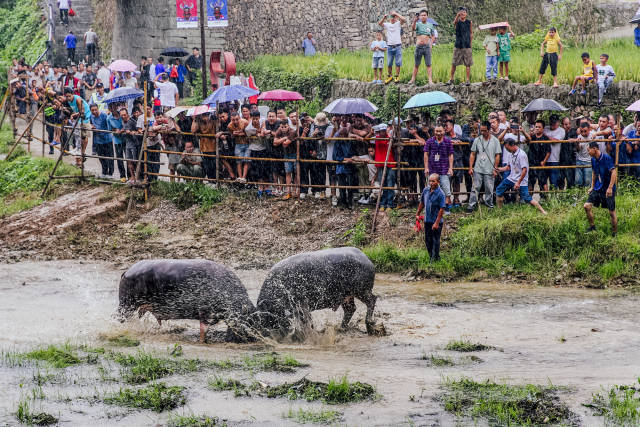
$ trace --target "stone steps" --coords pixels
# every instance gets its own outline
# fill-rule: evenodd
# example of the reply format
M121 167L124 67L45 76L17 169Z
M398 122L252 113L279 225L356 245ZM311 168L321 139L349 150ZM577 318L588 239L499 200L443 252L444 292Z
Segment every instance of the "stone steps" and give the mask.
M54 2L55 36L56 41L53 45L53 63L59 65L68 64L66 48L64 44L64 40L70 29L78 39L76 50L76 61L84 59L86 52L83 39L84 33L92 27L94 22L94 14L91 0L74 0L72 4L73 9L76 15L70 18L68 27L61 23L56 0L48 0ZM98 45L97 58L101 57Z

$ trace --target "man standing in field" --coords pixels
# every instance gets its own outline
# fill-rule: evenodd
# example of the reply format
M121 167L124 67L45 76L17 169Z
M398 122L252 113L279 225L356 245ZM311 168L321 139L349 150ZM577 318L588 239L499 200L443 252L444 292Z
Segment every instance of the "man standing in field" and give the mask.
M388 76L384 83L387 84L394 80L392 76L394 61L396 66L395 82L398 83L399 79L400 69L402 65L402 52L401 31L401 27L406 21L406 19L393 10L390 15L390 22L386 22L388 15L384 15L378 24L386 30L387 46L387 54Z
M440 241L443 223L443 218L445 206L445 196L440 186L440 176L436 173L429 175L428 182L428 187L423 190L415 219L420 219L420 214L423 208L424 210L425 242L431 261L438 261L440 258L439 254L440 248Z
M543 57L539 72L539 79L535 83L536 86L542 84L542 80L548 66L550 65L554 83L553 87L558 88L557 75L557 67L558 61L562 59L563 46L555 27L551 27L540 46L540 56ZM546 53L545 50L545 43L546 45Z
M608 154L601 152L597 142L591 141L588 146L588 152L591 157L592 171L592 176L591 185L588 191L589 196L584 206L589 224L588 232L592 232L596 229L592 210L593 206L598 207L607 208L610 214L612 227L612 236L615 237L617 233L617 218L615 208L615 200L617 173L613 159Z
M302 48L305 56L315 56L316 52L316 42L311 32L308 32L305 38L302 43Z
M466 66L466 85L470 84L470 72L473 61L472 51L473 27L472 21L467 19L467 9L461 6L453 23L454 24L456 37L455 41L453 58L449 81L446 83L450 85L454 83L454 77L457 66L462 65Z
M415 64L412 77L408 84L414 84L418 73L421 61L423 57L427 70L428 80L430 85L433 84L431 62L432 58L431 49L433 42L435 41L434 30L433 26L428 21L428 12L425 10L421 10L414 20L412 29L415 31L417 36L415 54L414 53Z

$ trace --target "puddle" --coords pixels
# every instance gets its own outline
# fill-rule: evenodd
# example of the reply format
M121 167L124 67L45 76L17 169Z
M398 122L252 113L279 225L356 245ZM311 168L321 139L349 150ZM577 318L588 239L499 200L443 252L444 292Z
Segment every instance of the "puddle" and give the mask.
M164 383L187 386L187 406L163 413L130 410L76 398L116 390L123 384L102 382L94 367L87 365L65 369L62 381L42 387L47 399L35 401L35 408L47 411L69 425L165 425L170 414L206 414L228 420L233 425L296 425L282 417L291 409L333 409L345 414L339 424L354 425L450 425L456 422L435 400L443 377L503 380L512 383L550 383L572 387L573 391L562 396L572 410L581 416L584 425L602 424L580 405L603 385L632 383L640 373L640 338L637 333L639 297L622 291L533 287L503 283L437 283L429 281L405 282L398 276L378 275L374 291L379 297L376 309L377 321L383 321L389 336L371 338L364 333L365 306L359 302L352 323L358 322L355 328L343 334L335 332L343 313L329 310L314 313L314 323L320 331L304 344L198 344L198 321L168 321L159 326L151 316L121 325L112 318L117 305L117 287L122 271L104 263L71 261L0 263L0 350L25 350L41 344L61 343L105 345L99 338L125 331L141 341L141 348L164 355L175 342L182 346L185 357L215 360L242 357L267 350L290 355L310 365L293 373L273 373L221 372L222 376L271 384L296 381L304 376L317 382L347 376L374 385L381 396L379 400L346 405L328 405L283 399L235 398L232 392L216 392L206 389L206 380L214 371L168 377ZM34 367L10 368L0 363L0 425L16 425L15 410L20 399L32 390ZM463 359L464 354L442 350L450 340L465 339L499 349L475 353L483 362L467 363ZM237 271L254 303L267 271ZM442 367L430 366L422 355L446 357L460 363Z

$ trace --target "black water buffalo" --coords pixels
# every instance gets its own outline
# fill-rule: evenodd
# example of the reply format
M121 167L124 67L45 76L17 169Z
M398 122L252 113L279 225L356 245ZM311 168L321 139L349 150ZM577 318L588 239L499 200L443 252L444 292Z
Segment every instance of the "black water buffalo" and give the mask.
M377 297L373 295L372 290L374 284L375 270L374 266L364 253L354 247L345 247L298 254L276 264L269 273L262 286L257 303L258 312L262 318L263 327L280 334L290 332L295 322L306 328L311 325L311 311L331 308L335 311L342 305L344 314L342 328L346 328L356 309L354 296L367 305L366 324L368 333L374 333L372 317Z
M170 319L196 319L200 321L200 341L204 342L207 325L213 325L222 320L228 325L228 339L246 339L245 330L247 316L255 311L245 288L235 273L225 266L206 260L157 259L141 261L135 264L122 275L119 287L119 312L122 320L131 316L137 311L140 316L148 311L154 315L159 322Z

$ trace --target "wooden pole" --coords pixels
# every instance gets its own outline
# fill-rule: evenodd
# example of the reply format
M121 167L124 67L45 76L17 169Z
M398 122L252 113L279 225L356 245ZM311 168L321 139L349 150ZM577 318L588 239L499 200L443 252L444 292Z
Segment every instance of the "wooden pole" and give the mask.
M46 119L44 109L42 111L42 124L41 122L42 130L42 157L46 156L45 155L45 137L46 123Z
M147 113L147 105L148 88L146 80L144 83L144 123L146 128L147 118L148 120ZM148 176L148 167L147 160L148 153L145 144L144 151L144 176L146 181L149 181ZM144 192L145 202L146 204L148 200L148 186L145 186Z
M49 178L42 192L40 198L44 198L45 195L56 171L63 158L65 149L64 148L69 142L69 140L73 134L78 123L77 120L73 128L71 133L67 135L67 137L63 144L61 141L60 153L55 165L49 176Z
M388 147L386 155L384 164L383 171L380 183L380 189L377 200L374 215L373 217L371 233L374 233L375 231L376 224L378 212L382 194L382 189L384 186L386 177L388 161L392 147L392 142L390 138L388 141Z
M299 108L297 106L296 111L298 121L296 130L298 137L296 140L296 180L297 194L297 198L300 199L301 191L301 173L300 150L300 136L301 124L299 112Z
M37 113L29 122L27 126L20 136L15 142L11 149L5 158L9 158L24 136L30 128L30 126L35 120L37 116L43 108L44 104L40 108Z
M6 100L3 104L3 110L2 117L0 120L0 128L1 128L4 122L5 117L7 113L11 107L11 103L12 99L10 92L9 93L9 95ZM8 88L7 91L9 91L10 90Z
M398 86L397 101L397 121L394 134L394 138L396 141L396 145L395 149L396 155L395 157L397 161L396 164L396 189L398 197L400 196L400 166L399 162L400 158L400 151L399 153L400 145L400 137L401 127L400 122L401 108L400 93L400 89Z
M137 183L138 177L140 173L143 153L146 149L146 144L148 132L148 128L147 123L144 123L144 131L142 144L142 148L139 153L138 157L138 161L134 175L134 182ZM132 189L127 209L125 220L128 221L130 212L133 205L135 192L135 185Z
M617 117L617 121L616 142L615 162L616 176L619 183L619 153L621 142L620 138L621 134L621 117L618 113Z
M206 15L204 9L205 4L203 0L200 0L199 4L200 10L200 28L201 46L202 68L202 89L203 99L206 99L207 95L207 87L206 80L207 76L206 69L206 57L207 59L205 48L205 17Z
M215 163L216 169L215 173L216 189L220 189L220 163L219 146L219 142L216 138L216 152ZM217 133L218 127L218 121L217 119L214 123L214 132Z

